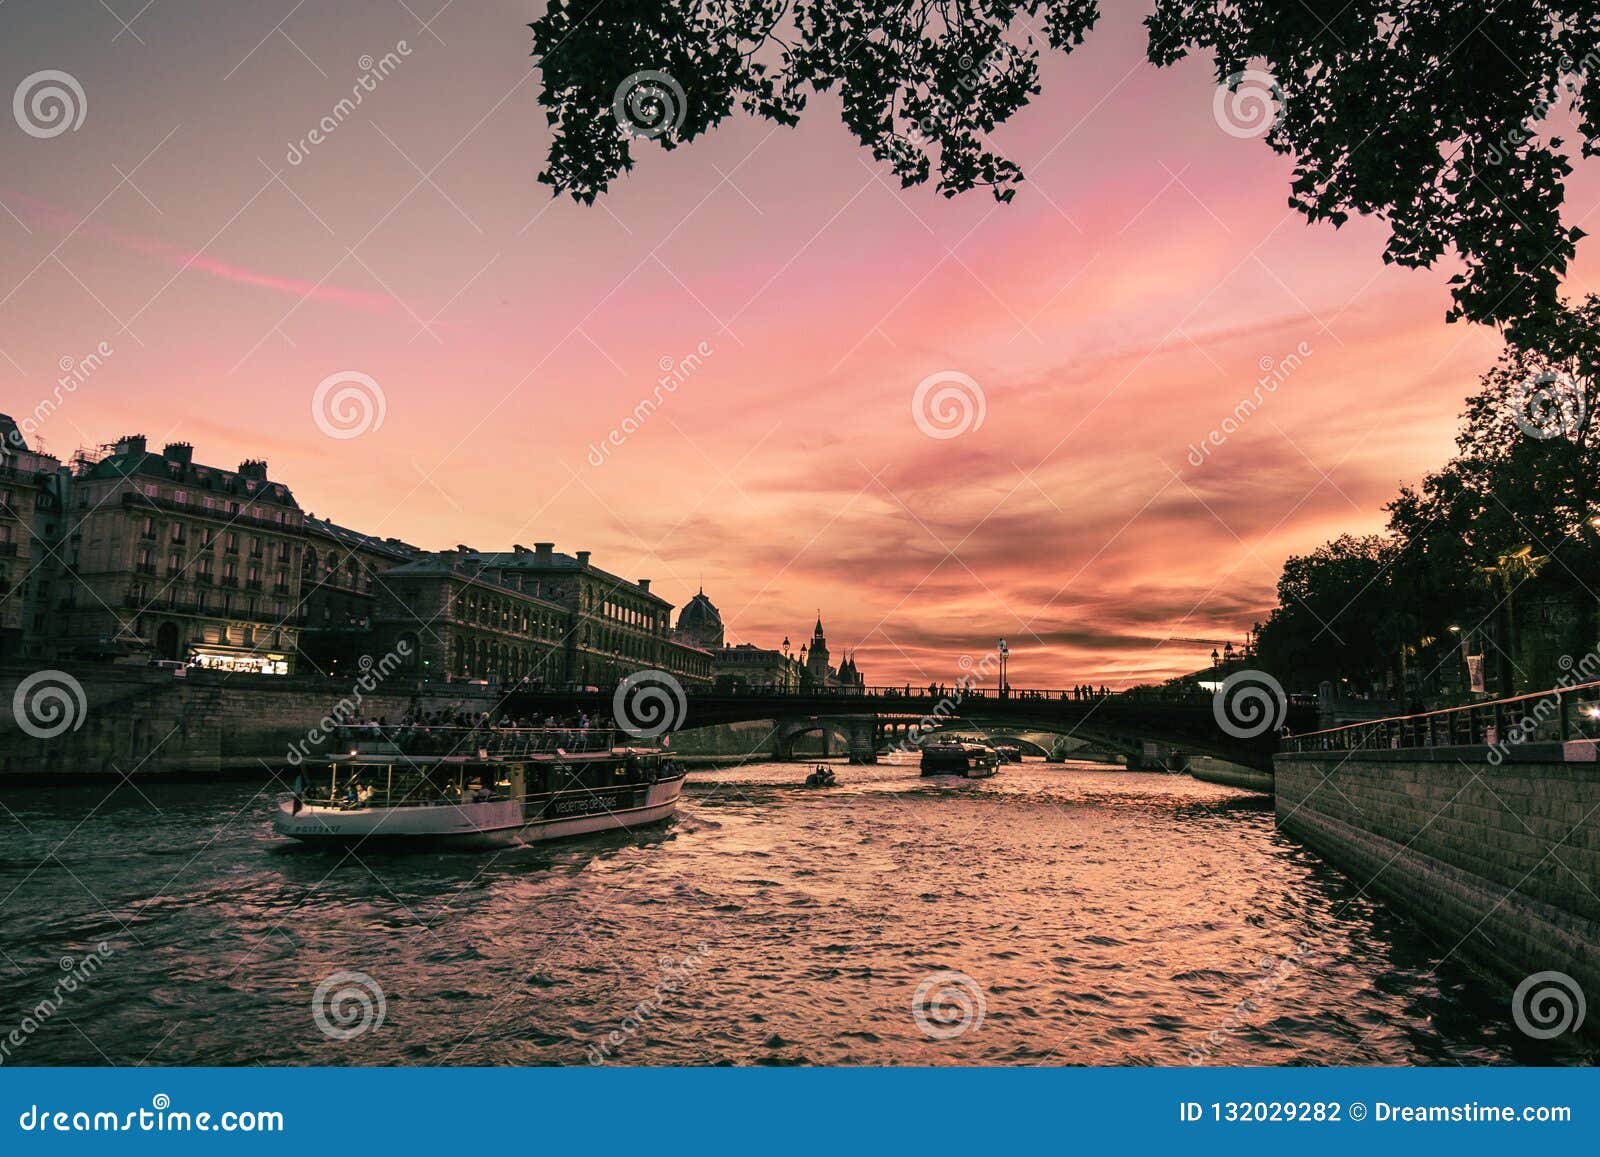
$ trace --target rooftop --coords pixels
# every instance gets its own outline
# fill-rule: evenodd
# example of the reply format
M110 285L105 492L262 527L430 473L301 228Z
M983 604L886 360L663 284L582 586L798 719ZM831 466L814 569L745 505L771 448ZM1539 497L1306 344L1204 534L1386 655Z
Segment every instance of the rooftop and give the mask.
M266 461L246 458L235 471L193 462L193 446L189 443L170 443L160 452L150 451L144 435L128 435L112 445L97 459L82 455L77 461L77 476L82 479L148 478L179 482L204 492L233 495L298 509L298 504L286 486L268 480Z

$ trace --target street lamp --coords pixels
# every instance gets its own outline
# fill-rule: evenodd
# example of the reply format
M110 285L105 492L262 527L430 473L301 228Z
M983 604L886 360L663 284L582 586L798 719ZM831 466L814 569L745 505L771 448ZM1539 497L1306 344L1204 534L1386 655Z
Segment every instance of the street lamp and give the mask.
M1007 677L1007 668L1009 649L1005 638L1000 638L997 644L997 651L999 658L999 687L1001 698L1008 697L1009 687Z

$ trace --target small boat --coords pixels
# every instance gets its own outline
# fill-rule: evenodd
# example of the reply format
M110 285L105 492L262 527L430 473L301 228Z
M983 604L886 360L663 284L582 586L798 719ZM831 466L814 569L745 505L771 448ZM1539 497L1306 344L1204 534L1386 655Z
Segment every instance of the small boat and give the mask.
M957 739L933 741L922 745L921 772L923 776L961 776L967 778L982 778L996 775L1000 758L992 746L981 743Z
M836 776L832 770L822 765L817 765L805 780L805 786L815 788L836 786Z
M1001 763L1021 763L1023 754L1022 749L1018 743L1003 741L995 741L992 745Z
M340 732L342 753L311 762L303 772L304 789L279 796L273 819L274 832L303 842L381 847L416 845L478 846L539 841L657 823L672 816L687 773L666 752L653 748L616 747L616 733L610 728L428 728L357 728Z

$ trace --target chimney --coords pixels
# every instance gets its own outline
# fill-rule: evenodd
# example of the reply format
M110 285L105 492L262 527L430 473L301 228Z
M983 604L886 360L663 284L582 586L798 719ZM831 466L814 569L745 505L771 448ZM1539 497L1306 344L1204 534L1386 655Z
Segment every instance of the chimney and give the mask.
M547 566L552 562L553 542L537 542L535 546L535 561L542 566Z
M166 445L164 449L164 457L169 461L185 466L192 465L193 451L192 444L187 442L173 442Z
M521 557L531 553L529 548L519 543L520 544L513 544L513 552L517 557Z
M637 584L641 591L649 594L651 580L647 578L637 580Z
M590 551L578 551L576 554L576 560L579 568L585 568L589 566Z
M137 435L125 436L119 439L116 448L116 454L133 456L146 454L147 445L146 438L143 434Z
M246 459L240 463L238 473L243 478L263 481L267 479L267 462L263 459Z

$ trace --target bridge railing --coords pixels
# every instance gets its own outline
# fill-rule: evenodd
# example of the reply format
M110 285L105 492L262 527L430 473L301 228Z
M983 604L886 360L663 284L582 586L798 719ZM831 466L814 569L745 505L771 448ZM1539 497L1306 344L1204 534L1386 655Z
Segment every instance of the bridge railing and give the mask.
M963 688L953 684L918 685L896 684L855 688L750 686L732 687L696 686L684 688L688 694L709 697L755 697L805 698L850 696L872 699L900 699L1005 702L1019 701L1094 702L1099 701L1181 703L1204 705L1211 704L1213 693L1152 690L1101 691L1097 688L1081 692L1074 688L1012 688L1004 692L996 688L976 686Z
M1433 711L1361 722L1285 738L1282 749L1293 752L1350 751L1373 749L1414 749L1455 746L1511 747L1531 743L1551 743L1600 738L1600 680Z

